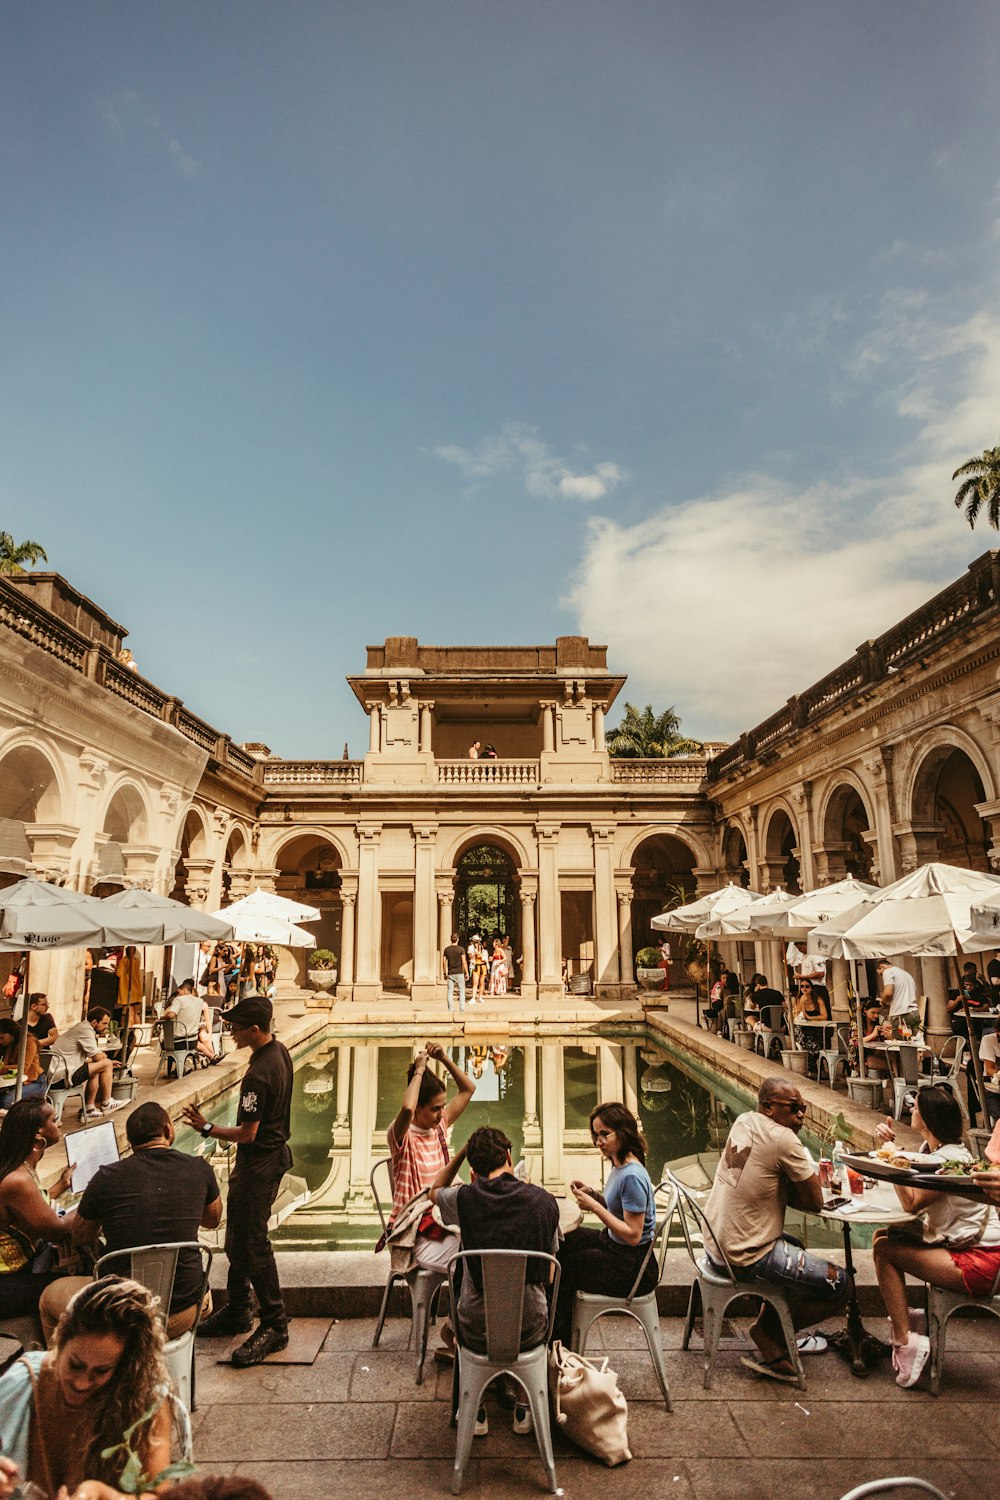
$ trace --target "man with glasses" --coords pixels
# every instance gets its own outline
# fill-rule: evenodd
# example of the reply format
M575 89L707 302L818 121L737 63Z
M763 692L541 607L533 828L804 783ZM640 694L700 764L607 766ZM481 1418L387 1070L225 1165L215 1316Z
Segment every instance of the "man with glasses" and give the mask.
M231 1354L233 1365L242 1368L261 1363L267 1356L288 1346L287 1320L273 1251L268 1236L268 1221L282 1178L293 1162L288 1146L293 1072L289 1051L272 1035L272 1005L267 998L245 998L223 1014L224 1025L232 1032L237 1048L250 1048L250 1062L242 1083L235 1127L212 1125L195 1105L185 1108L184 1118L205 1137L237 1143L237 1156L228 1191L225 1251L229 1261L228 1304L199 1325L198 1336L216 1337L247 1332L252 1328L251 1286L258 1299L260 1323L255 1332Z
M765 1079L759 1089L757 1110L741 1114L732 1126L705 1210L716 1243L706 1242L707 1254L722 1269L724 1255L737 1279L770 1281L785 1288L795 1329L807 1328L833 1315L845 1306L850 1288L844 1268L808 1253L796 1239L784 1233L784 1216L788 1205L811 1211L822 1208L823 1194L815 1164L799 1138L807 1107L797 1086L778 1074ZM776 1310L765 1302L749 1332L760 1353L757 1358L744 1358L742 1363L762 1376L789 1384L796 1380ZM799 1341L800 1352L821 1353L827 1344L818 1334Z

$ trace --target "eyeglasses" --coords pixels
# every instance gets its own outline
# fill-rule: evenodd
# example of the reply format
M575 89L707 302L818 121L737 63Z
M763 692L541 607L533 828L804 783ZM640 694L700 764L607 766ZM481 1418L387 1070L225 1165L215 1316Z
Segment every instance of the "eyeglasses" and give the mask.
M606 1131L597 1131L593 1132L593 1139L596 1143L613 1138L617 1132L605 1130Z
M804 1115L807 1111L807 1104L803 1101L795 1101L784 1099L778 1099L770 1101L775 1105L786 1109L794 1113Z

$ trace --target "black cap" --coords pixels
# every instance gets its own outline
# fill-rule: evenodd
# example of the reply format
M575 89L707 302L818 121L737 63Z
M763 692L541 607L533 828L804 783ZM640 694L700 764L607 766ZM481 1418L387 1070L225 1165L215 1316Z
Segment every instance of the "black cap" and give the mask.
M251 997L240 1001L229 1009L222 1012L222 1020L224 1024L231 1027L235 1025L242 1027L258 1026L262 1032L271 1030L273 1007L271 1001L265 998L255 998Z

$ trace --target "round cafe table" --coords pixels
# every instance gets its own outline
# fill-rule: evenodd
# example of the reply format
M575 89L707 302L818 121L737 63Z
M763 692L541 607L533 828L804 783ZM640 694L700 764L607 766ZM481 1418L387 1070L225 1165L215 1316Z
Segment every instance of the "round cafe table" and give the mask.
M859 1310L852 1250L851 1225L882 1226L913 1221L916 1216L903 1209L891 1184L881 1181L866 1189L860 1197L851 1197L849 1203L838 1209L822 1208L819 1216L842 1227L845 1256L845 1267L850 1278L850 1293L844 1331L833 1336L830 1343L849 1360L853 1374L863 1378L867 1373L869 1364L890 1354L890 1347L866 1331ZM845 1192L847 1188L847 1174L845 1168Z

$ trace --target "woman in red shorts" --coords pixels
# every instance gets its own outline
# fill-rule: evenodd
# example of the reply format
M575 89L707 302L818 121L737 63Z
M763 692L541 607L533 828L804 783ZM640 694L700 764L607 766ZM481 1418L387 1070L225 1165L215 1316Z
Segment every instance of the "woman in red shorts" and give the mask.
M1000 1223L995 1206L935 1190L895 1185L902 1208L918 1216L917 1224L877 1232L873 1245L876 1275L890 1320L897 1385L910 1388L917 1382L930 1354L928 1337L911 1333L905 1281L906 1272L926 1283L972 1296L986 1296L991 1292L1000 1270ZM949 1161L969 1163L973 1158L961 1142L963 1125L959 1104L949 1087L936 1084L919 1089L911 1123L924 1139L923 1150Z

